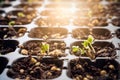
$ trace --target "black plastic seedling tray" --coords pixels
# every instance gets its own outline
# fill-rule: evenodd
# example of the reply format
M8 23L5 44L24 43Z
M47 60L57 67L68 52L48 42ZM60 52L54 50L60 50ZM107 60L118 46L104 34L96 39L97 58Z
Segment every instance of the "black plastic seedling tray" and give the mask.
M0 80L20 80L18 79L27 80L50 80L48 79L57 80L114 80L120 80L120 13L120 0L5 0L1 0L0 3ZM81 55L80 51L76 52L72 52L72 47L77 46L82 47L81 43L88 38L89 35L91 35L95 38L93 45L98 54L96 55L94 60L86 55ZM41 54L43 48L47 48L49 47L41 47L41 45L49 45L50 49L42 52L45 53ZM11 21L15 22L12 29L10 23Z

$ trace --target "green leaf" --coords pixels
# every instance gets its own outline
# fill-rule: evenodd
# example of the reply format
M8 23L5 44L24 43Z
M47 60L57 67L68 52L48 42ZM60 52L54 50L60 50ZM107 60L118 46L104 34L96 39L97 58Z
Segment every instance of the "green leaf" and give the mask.
M93 43L94 39L92 35L89 35L87 40L91 45Z
M89 43L86 39L82 44L84 48L88 48L88 45Z
M78 52L79 50L79 46L72 46L72 52Z
M20 12L17 14L19 17L25 17L24 13Z
M9 24L10 28L11 27L15 25L15 21L10 21Z
M47 51L49 51L49 44L45 43L42 43L41 48L41 52L44 53Z

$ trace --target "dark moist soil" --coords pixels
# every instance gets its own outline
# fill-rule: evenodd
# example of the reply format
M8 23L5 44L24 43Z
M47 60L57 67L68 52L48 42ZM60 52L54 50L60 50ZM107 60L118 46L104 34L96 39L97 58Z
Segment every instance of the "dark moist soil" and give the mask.
M28 18L23 18L11 17L7 16L9 17L1 17L0 21L0 25L8 25L10 23L8 22L15 21L15 25L21 25L28 24L33 20L26 19Z
M17 37L15 38L23 36L27 30L25 27L12 27L14 28L8 27L2 27L0 28L0 32L1 36L0 34L0 39L4 39L8 38Z
M63 61L58 59L50 58L42 58L44 59L35 58L28 56L30 57L22 58L21 58L15 61L12 65L10 69L8 70L7 75L12 78L15 79L25 79L29 80L28 79L32 80L41 79L51 79L59 77L61 74L63 63Z
M0 8L6 8L12 6L12 5L8 3L3 3L5 4L0 4Z
M116 2L114 2L108 5L109 10L110 9L115 9L119 8L120 10L120 3Z
M120 10L118 9L108 9L108 13L110 17L114 17L112 16L116 17L119 17L120 15Z
M92 31L91 31L87 28L76 28L78 29L74 29L72 32L72 34L73 38L80 39L87 39L88 35L91 35L89 34L94 35L92 36L96 39L104 40L109 39L111 38L111 34L109 30L105 29L97 28L92 29Z
M10 2L15 1L17 0L0 0L5 3L6 2Z
M107 0L105 1L112 2L120 2L119 0Z
M42 27L57 27L64 26L69 24L69 19L65 18L61 17L63 18L59 17L59 18L52 17L49 17L45 18L41 18L37 19L35 23L39 26Z
M115 26L120 26L120 18L116 18L112 20L112 24Z
M92 30L92 34L95 39L102 40L110 39L112 37L111 32L107 29L95 28Z
M116 35L120 40L120 29L119 29L117 30L116 31Z
M21 44L21 48L20 53L24 55L35 55L46 56L44 55L48 56L59 57L65 56L65 52L66 44L62 41L48 41L48 42L36 40L31 40L33 41L29 41L23 44L23 47ZM50 47L48 52L47 50L45 53L41 53L41 47L39 47L43 44L41 43L45 43L49 44Z
M45 28L38 27L36 28L31 29L30 34L29 32L29 37L34 38L40 38L44 39L45 37L49 39L49 38L54 39L62 39L66 37L68 32L65 28L49 28L43 27Z
M4 17L0 16L0 25L8 25L10 21L16 20L13 18Z
M6 12L4 10L0 10L0 15L4 13Z
M93 46L96 52L95 57L111 57L112 58L113 57L114 58L116 56L116 51L114 50L115 47L114 46L112 43L109 43L109 42L99 42L98 40L97 42L93 43ZM80 48L83 48L83 46L81 45L82 42L78 41L73 43L73 44L71 44L71 48L72 48L72 46L79 46ZM86 57L89 57L86 54L83 54L81 55L81 53L80 52L76 52L74 53L71 51L71 54L77 55L76 56L86 56ZM71 49L72 50L72 49Z
M106 60L102 59L97 60L94 62L89 61L91 60L85 59L73 59L72 61L71 59L69 66L70 64L70 73L69 73L71 78L73 78L75 80L118 80L119 72L119 64L114 60L110 60L104 59Z
M2 57L0 57L0 74L3 72L6 67L6 66L8 62L8 60L6 58Z
M15 51L18 44L18 42L14 40L0 40L0 54L3 55L7 54L11 52L14 52Z

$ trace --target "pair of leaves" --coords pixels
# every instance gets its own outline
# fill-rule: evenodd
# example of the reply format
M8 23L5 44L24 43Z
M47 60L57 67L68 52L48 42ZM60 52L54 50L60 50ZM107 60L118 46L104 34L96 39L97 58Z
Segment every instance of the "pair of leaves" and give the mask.
M87 40L86 40L82 43L83 47L87 49L88 47L89 49L89 44L92 44L94 40L93 36L91 35L89 35Z
M46 53L46 51L49 51L49 44L45 43L42 43L40 47L41 49L41 53Z
M82 43L83 47L83 48L78 47L80 46L72 46L72 52L74 52L75 53L80 51L82 55L83 54L86 52L86 49L89 49L89 45L91 45L92 44L94 40L93 36L89 35L87 40L86 40Z
M86 51L78 46L72 46L72 52L74 52L75 53L80 51L82 55L83 54L86 53L84 52Z

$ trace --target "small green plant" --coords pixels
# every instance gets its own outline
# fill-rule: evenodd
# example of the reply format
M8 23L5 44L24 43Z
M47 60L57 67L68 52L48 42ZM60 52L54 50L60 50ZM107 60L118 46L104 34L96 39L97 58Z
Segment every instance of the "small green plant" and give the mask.
M40 44L41 52L42 53L50 52L49 51L49 44L45 43L47 42L42 42L41 46Z
M11 35L13 35L18 36L16 30L14 29L15 21L11 21L7 24L9 25L8 29L9 28L8 34ZM11 38L13 37L11 36L10 36Z
M10 21L8 25L10 26L8 27L13 27L15 25L15 21Z
M25 17L25 14L21 12L20 11L17 15L20 17Z
M92 44L94 40L93 36L89 35L87 40L83 40L85 41L82 43L81 43L83 47L81 48L78 46L72 46L72 52L75 53L80 52L81 54L85 54L91 58L92 59L96 58L95 57L95 54L96 52L93 47Z

